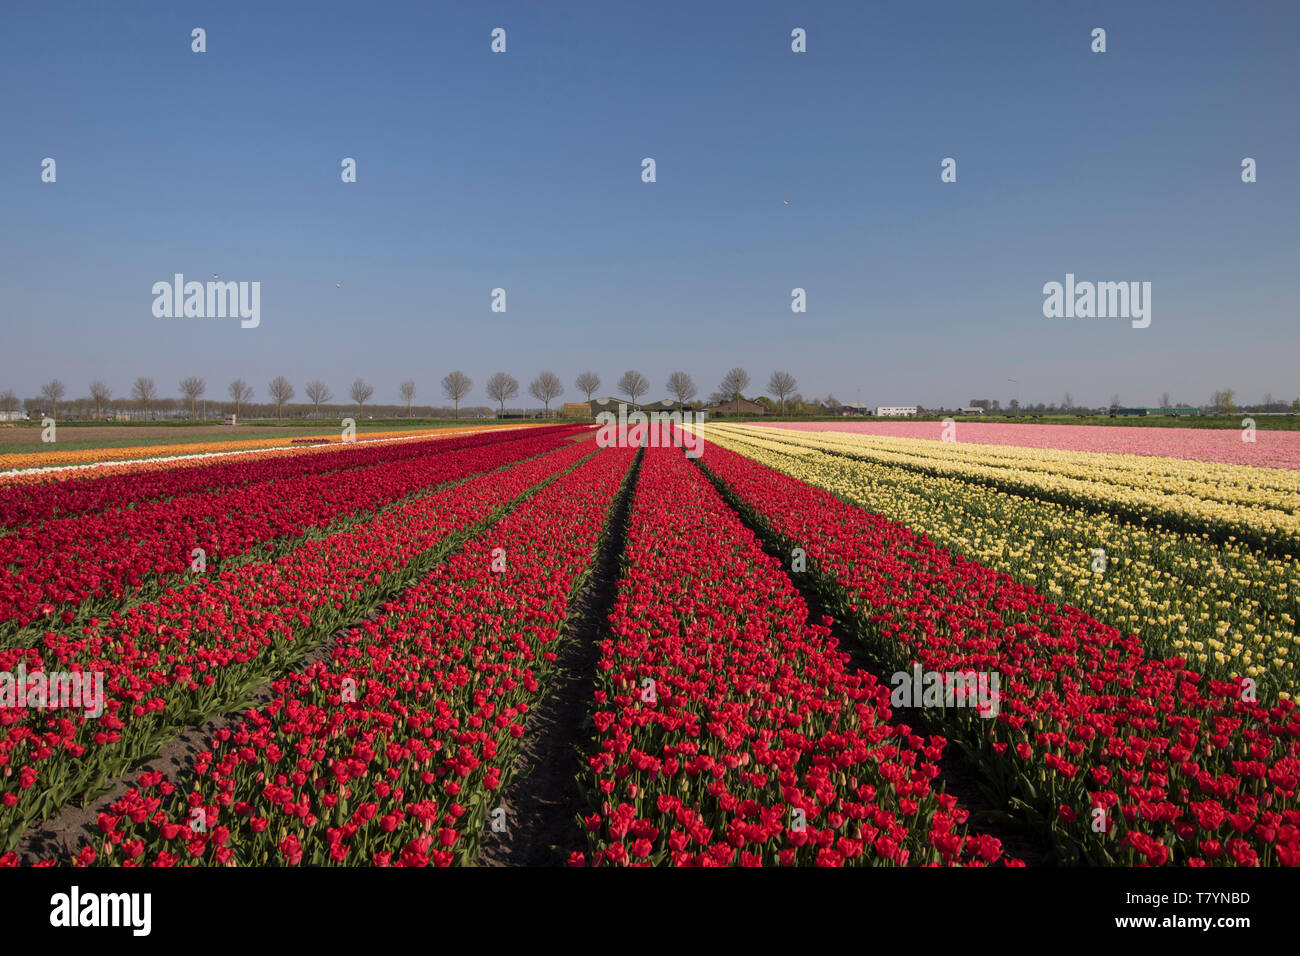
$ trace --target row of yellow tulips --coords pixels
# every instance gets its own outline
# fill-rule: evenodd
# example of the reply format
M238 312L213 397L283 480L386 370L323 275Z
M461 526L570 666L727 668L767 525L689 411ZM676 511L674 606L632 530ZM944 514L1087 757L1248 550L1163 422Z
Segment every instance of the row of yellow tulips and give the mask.
M1277 544L1283 551L1300 552L1300 472L1142 456L1106 455L1068 451L1017 448L831 432L808 432L766 427L721 425L762 448L794 454L812 450L909 469L938 477L952 478L1071 504L1160 521L1187 530Z
M1288 696L1297 679L1295 657L1300 655L1295 616L1300 564L1294 556L1271 556L1237 541L1211 541L1208 536L1174 531L1151 524L1124 522L1113 516L884 463L827 452L798 441L772 440L772 430L710 424L702 427L706 438L925 534L939 544L1010 575L1055 600L1085 609L1101 620L1141 637L1155 652L1181 655L1216 675L1246 674Z

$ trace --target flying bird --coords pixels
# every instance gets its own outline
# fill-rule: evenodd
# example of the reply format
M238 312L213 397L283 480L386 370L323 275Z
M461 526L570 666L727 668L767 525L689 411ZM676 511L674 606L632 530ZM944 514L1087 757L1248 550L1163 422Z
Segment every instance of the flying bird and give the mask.
M784 204L788 205L790 204L788 200L783 200Z

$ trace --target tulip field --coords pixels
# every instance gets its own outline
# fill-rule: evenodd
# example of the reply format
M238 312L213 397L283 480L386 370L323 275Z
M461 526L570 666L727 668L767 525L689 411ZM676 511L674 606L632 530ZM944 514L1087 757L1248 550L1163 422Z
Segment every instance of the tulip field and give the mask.
M733 502L784 547L803 547L829 602L886 667L994 671L1004 676L999 716L991 721L955 708L941 723L980 766L1007 806L1040 824L1061 860L1096 863L1290 865L1300 862L1300 717L1293 702L1295 579L1290 544L1261 536L1259 541L1279 545L1279 556L1254 554L1254 561L1280 567L1277 582L1247 607L1276 619L1267 631L1242 634L1207 612L1192 619L1182 639L1152 634L1147 640L1015 579L1040 566L1036 556L1069 548L1067 535L1053 532L1054 515L1071 507L1045 494L1034 520L1006 542L1013 573L962 556L972 539L969 524L996 522L996 503L963 526L915 530L852 502L876 493L871 464L904 458L886 450L879 458L850 439L851 454L820 450L821 442L793 439L786 452L771 449L767 436L750 445L744 428L705 427L721 444L706 454L706 467L727 490ZM1159 505L1131 493L1117 462L1113 512L1166 537L1155 548L1169 555L1184 543L1237 557L1242 545L1225 528L1206 522L1198 534L1194 509L1174 495ZM1177 598L1177 584L1193 593L1224 581L1205 552L1191 550L1185 564L1170 563L1163 593L1138 607L1148 615L1163 611ZM1258 496L1244 476L1234 475L1266 527L1295 513L1296 494L1285 473L1257 479L1277 484ZM959 480L984 489L999 486L960 449L924 448L942 459L932 472L925 462L913 474L970 476ZM1023 502L1035 478L1008 465L1005 498ZM1098 489L1063 485L1078 494L1075 507L1107 513ZM1206 476L1204 494L1230 496L1231 479ZM1226 589L1205 601L1212 608L1252 599ZM1086 561L1096 538L1073 542L1090 574L1105 578ZM935 483L924 492L931 499L962 491ZM1241 511L1226 508L1217 513L1227 522L1244 520ZM721 446L749 448L752 459ZM1105 472L1091 472L1086 481L1100 483ZM1043 476L1045 491L1061 487Z
M956 422L962 443L1147 456L1274 468L1300 469L1300 433L1293 431L1259 431L1251 441L1243 442L1239 430L1143 426L1028 424L972 421ZM830 432L900 438L941 440L944 423L936 421L877 420L868 422L860 421L776 423L772 426L785 430Z
M852 428L712 423L690 427L704 440L697 458L670 441L600 441L589 424L478 428L305 447L215 449L201 456L128 454L116 465L11 471L0 477L0 866L477 866L497 861L503 839L544 841L543 856L556 866L1293 866L1300 863L1300 638L1300 469L1280 449L1255 464L1197 432L1206 454L1153 448L1073 448L1057 435L998 433L1005 443ZM545 835L515 809L538 787L559 824ZM899 693L900 675L945 675L947 692ZM93 705L58 699L69 674L100 689ZM551 711L569 694L581 724L556 724Z

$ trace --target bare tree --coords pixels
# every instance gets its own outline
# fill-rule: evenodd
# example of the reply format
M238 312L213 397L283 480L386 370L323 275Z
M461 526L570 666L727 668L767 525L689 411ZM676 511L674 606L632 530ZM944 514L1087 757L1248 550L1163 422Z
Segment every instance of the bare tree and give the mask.
M667 386L669 393L679 401L679 410L683 408L685 403L691 400L697 393L697 387L689 374L679 371L674 371L667 380Z
M406 402L407 410L407 417L411 418L411 406L415 393L415 384L413 380L408 379L399 384L399 393L402 399Z
M1065 412L1074 408L1074 401L1070 392L1067 391L1063 397L1062 408Z
M313 402L314 412L314 416L319 417L319 409L321 404L330 401L333 396L331 391L323 382L318 379L314 379L305 386L305 393L308 399Z
M1235 391L1231 389L1226 389L1222 391L1214 393L1212 403L1214 406L1214 410L1221 414L1228 415L1233 414L1236 409L1235 402Z
M350 396L358 405L358 418L361 417L364 407L365 402L373 395L374 388L359 377L352 384L350 391Z
M268 384L268 392L271 398L276 402L277 410L277 418L281 418L283 405L294 397L295 391L293 387L284 376L278 376Z
M1111 396L1110 409L1117 409L1121 407L1121 399L1120 394L1116 393Z
M1171 407L1170 402L1170 393L1166 391L1161 394L1161 409L1167 409Z
M786 398L797 390L797 381L790 373L782 371L773 371L768 384L768 391L780 400L781 415L784 415Z
M459 418L459 405L461 401L470 391L472 387L472 381L463 372L456 370L444 377L441 382L442 389L446 397L454 401L456 418Z
M0 411L4 412L7 418L12 418L19 404L19 400L12 389L7 389L2 393L0 393Z
M141 405L142 410L148 415L151 403L157 398L157 389L153 378L139 377L132 387L132 398Z
M576 389L584 393L589 404L593 394L599 389L601 382L599 375L593 372L584 372L579 374L575 382Z
M617 384L619 391L628 396L635 404L640 396L648 392L649 382L639 371L629 370L622 375Z
M207 386L203 378L192 376L184 379L180 382L180 388L184 396L190 401L190 419L195 418L195 400L205 392Z
M90 393L94 408L96 418L101 418L104 407L108 405L112 394L111 389L105 383L100 380L94 380L90 386Z
M504 416L504 405L507 400L515 398L519 393L519 382L505 372L498 372L493 375L487 384L486 391L489 396L499 402L501 418Z
M545 409L546 417L549 417L549 403L563 393L564 389L560 379L552 371L544 370L530 383L529 390L531 395L538 400L543 401Z
M1264 396L1263 405L1264 405L1263 410L1266 412L1271 412L1274 404L1274 398L1271 392L1266 392Z
M57 412L58 404L66 393L66 389L63 383L55 378L41 387L41 395L51 406L50 416L53 418L57 417Z
M719 391L730 400L738 403L742 397L742 392L750 383L750 378L744 369L737 367L729 370L722 380Z
M253 389L242 379L237 379L232 381L228 388L228 393L235 404L235 414L238 418L243 404L250 401L253 396Z

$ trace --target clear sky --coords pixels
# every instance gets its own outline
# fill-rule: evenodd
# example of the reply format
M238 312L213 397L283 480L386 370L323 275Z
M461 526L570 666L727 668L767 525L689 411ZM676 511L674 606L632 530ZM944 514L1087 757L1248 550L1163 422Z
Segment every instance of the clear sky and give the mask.
M98 376L121 397L141 374L174 396L181 376L203 375L213 399L240 375L265 399L267 380L284 373L297 387L320 376L340 399L357 375L376 385L375 401L396 402L399 381L415 378L418 403L440 403L437 380L457 367L475 379L474 405L490 373L504 369L524 383L548 367L567 383L588 367L612 384L630 366L647 374L654 399L673 369L690 372L706 395L731 365L746 367L759 391L773 368L789 369L803 393L878 404L960 405L975 397L1052 401L1155 403L1163 391L1193 404L1228 386L1245 402L1300 395L1300 4L1293 2L929 2L547 3L8 3L0 33L0 383L26 398L55 376L77 397ZM261 282L261 326L242 330L237 319L154 317L151 287L173 275ZM1124 319L1045 319L1043 285L1069 273L1081 280L1152 282L1152 325L1136 330ZM1106 28L1107 53L1090 52L1092 28ZM340 181L342 158L357 159L357 183ZM939 181L944 157L957 159L957 183ZM1257 160L1258 182L1241 182L1242 157ZM791 313L792 288L806 289L807 313ZM507 312L490 311L492 288L507 290ZM207 53L191 52L192 28L206 29ZM642 158L656 159L657 183L641 182ZM807 30L807 53L791 52L793 28ZM494 27L506 29L507 52L490 52ZM57 182L41 182L43 158L57 160Z

